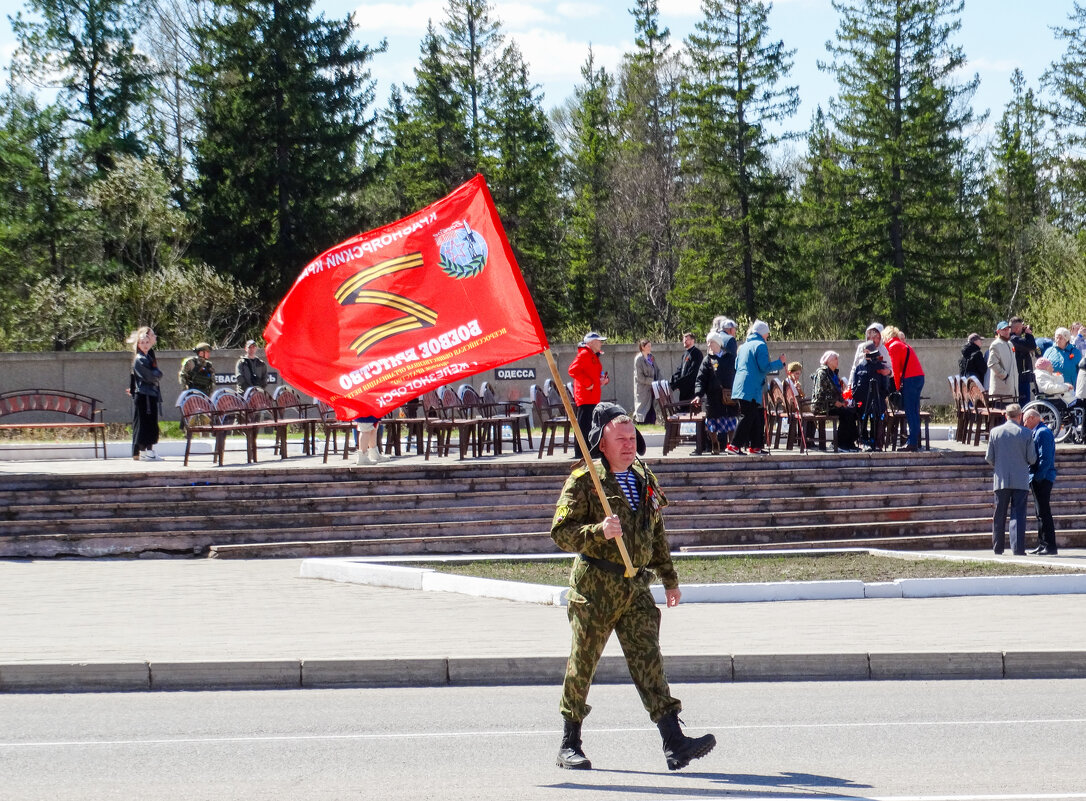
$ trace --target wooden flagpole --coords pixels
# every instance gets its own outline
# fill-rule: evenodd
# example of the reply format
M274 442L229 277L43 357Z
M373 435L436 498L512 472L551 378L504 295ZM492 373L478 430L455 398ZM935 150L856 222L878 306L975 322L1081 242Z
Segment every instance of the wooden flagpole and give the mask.
M585 461L596 491L603 507L605 517L613 514L597 473L589 451L589 447L579 426L572 403L568 396L564 383L559 374L557 364L551 351L548 347L543 352L547 360L555 384L561 398L568 418ZM632 578L636 572L633 567L621 535L615 538L625 569L625 577Z

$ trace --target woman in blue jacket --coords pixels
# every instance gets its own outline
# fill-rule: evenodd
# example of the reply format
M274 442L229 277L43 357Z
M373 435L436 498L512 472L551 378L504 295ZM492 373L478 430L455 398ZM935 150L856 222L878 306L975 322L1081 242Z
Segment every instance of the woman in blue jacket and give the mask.
M733 400L738 401L742 417L735 433L733 441L726 449L727 454L740 454L744 445L750 455L761 455L767 453L764 447L764 433L765 423L764 410L761 404L767 374L781 370L785 363L785 356L782 352L777 360L770 362L769 351L766 343L769 338L769 326L765 321L757 320L749 328L746 340L739 348L736 360L736 371L732 391Z
M1077 379L1077 370L1080 359L1080 353L1071 342L1071 331L1063 326L1055 329L1053 345L1044 352L1043 356L1051 361L1055 372L1063 377L1065 382L1075 386Z

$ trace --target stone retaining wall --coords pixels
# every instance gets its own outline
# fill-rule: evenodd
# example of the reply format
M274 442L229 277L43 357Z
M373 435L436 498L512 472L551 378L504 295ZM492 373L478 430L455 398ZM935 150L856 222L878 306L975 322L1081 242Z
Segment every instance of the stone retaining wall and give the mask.
M0 353L0 391L34 388L60 389L87 394L103 401L106 422L128 422L131 418L131 402L126 393L132 355L128 352L102 352L94 353L47 352L43 353ZM926 374L924 393L926 405L948 405L952 403L946 377L956 372L963 340L911 340ZM474 386L484 380L491 382L500 398L527 398L531 383L541 384L550 374L545 357L539 355L507 365L501 370L516 370L512 378L497 378L498 370L490 370L471 379ZM769 342L770 352L773 359L783 350L788 361L797 360L804 364L806 389L810 395L810 380L824 351L835 350L841 355L841 372L848 374L857 340L823 342ZM633 409L633 360L637 353L636 344L605 344L602 363L611 376L611 384L603 389L604 398L616 400L628 409ZM161 350L157 353L163 374L163 419L178 420L175 402L180 390L176 377L181 362L191 351ZM680 360L683 350L681 343L654 343L653 350L664 378L669 378ZM232 373L236 360L243 354L239 349L213 351L211 358L219 374ZM552 348L564 381L569 379L565 371L575 354L576 344L555 344Z

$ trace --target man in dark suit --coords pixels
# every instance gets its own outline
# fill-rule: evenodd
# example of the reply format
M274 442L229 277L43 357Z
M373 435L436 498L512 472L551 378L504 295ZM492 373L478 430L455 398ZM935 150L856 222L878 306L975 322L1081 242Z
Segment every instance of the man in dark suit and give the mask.
M1039 545L1029 553L1044 555L1058 555L1058 550L1050 502L1051 494L1057 475L1055 464L1055 441L1051 430L1044 424L1039 413L1034 409L1030 409L1023 414L1023 425L1031 431L1037 453L1037 461L1030 469L1030 487L1034 497L1039 527Z
M1031 431L1022 426L1021 407L1016 404L1009 404L1005 409L1007 421L990 432L986 461L994 467L993 490L995 497L995 512L993 522L993 549L996 554L1004 553L1006 518L1009 507L1010 511L1010 541L1014 555L1025 555L1026 517L1027 497L1030 485L1030 466L1037 462L1037 451Z
M679 401L690 401L694 396L694 389L699 368L703 359L703 353L696 347L694 337L691 332L685 332L683 336L683 343L686 350L683 355L680 365L671 377L670 385L673 390L677 390L679 394Z
M1019 377L1019 400L1022 405L1029 403L1033 381L1033 357L1037 347L1037 343L1030 326L1025 324L1021 317L1015 316L1010 318L1011 328L1011 335L1010 339L1013 349Z

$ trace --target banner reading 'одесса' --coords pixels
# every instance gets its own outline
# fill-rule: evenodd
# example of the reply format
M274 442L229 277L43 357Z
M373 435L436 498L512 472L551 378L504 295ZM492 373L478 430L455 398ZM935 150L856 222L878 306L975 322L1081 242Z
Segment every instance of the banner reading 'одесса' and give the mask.
M426 209L387 226L352 238L326 251L304 268L264 329L268 359L290 385L332 404L340 420L365 415L379 416L434 388L543 351L548 346L538 315L514 259L481 174Z

